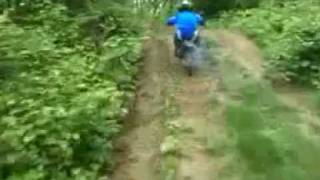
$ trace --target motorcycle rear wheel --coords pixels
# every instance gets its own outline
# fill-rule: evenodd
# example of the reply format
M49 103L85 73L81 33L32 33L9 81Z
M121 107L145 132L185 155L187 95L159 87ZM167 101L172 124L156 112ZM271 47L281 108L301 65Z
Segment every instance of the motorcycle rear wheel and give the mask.
M186 68L187 70L188 76L191 76L189 77L193 76L193 67L192 66L187 66Z

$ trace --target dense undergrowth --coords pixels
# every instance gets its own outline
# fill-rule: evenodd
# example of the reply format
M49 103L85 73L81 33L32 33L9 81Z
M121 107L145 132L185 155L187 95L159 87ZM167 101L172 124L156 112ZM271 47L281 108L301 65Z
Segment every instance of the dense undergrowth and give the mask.
M38 1L42 3L34 3L31 9L25 9L10 11L8 16L4 15L0 17L0 112L0 179L16 180L69 179L97 179L108 172L112 167L112 139L120 130L119 120L125 115L134 90L134 77L137 72L137 64L140 53L140 40L135 27L129 25L131 21L122 16L113 14L120 11L109 11L98 18L96 14L91 14L90 18L85 18L90 14L78 16L70 15L70 11L64 5L42 1ZM125 16L131 16L127 12Z
M308 0L304 1L285 1L278 4L271 5L267 3L256 8L251 9L230 11L223 13L220 19L213 23L217 26L240 30L256 41L263 51L266 58L266 65L269 71L265 75L278 79L281 78L297 83L312 85L319 87L320 81L320 52L320 16L318 12L320 11L319 1Z

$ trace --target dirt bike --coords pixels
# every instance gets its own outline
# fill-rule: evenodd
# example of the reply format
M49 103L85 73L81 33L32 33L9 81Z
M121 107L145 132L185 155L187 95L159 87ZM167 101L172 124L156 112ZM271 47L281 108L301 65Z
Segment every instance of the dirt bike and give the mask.
M197 55L197 48L198 48L194 41L195 40L184 40L181 45L179 49L179 55L182 60L182 62L189 76L192 76L194 73L196 67Z

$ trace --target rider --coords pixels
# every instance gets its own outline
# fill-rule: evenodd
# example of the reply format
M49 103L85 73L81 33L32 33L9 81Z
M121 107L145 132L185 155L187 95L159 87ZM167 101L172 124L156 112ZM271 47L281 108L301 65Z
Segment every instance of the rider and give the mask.
M199 25L204 25L204 21L201 15L198 14L193 11L192 5L188 0L184 0L178 9L178 12L167 20L167 25L170 26L174 26L176 27L176 31L174 36L175 54L177 57L181 58L181 56L179 53L179 49L181 45L183 40L193 40L198 46L200 42L200 38L197 29Z

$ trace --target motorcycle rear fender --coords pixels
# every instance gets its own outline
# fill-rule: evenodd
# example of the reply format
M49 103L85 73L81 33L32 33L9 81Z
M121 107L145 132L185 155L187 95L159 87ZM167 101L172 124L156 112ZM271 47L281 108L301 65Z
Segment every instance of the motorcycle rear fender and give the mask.
M197 41L196 40L199 36L199 32L200 31L196 30L193 35L192 39L189 41L195 42L193 41ZM176 33L177 35L177 37L179 40L186 41L182 39L182 35L180 31L178 29Z

